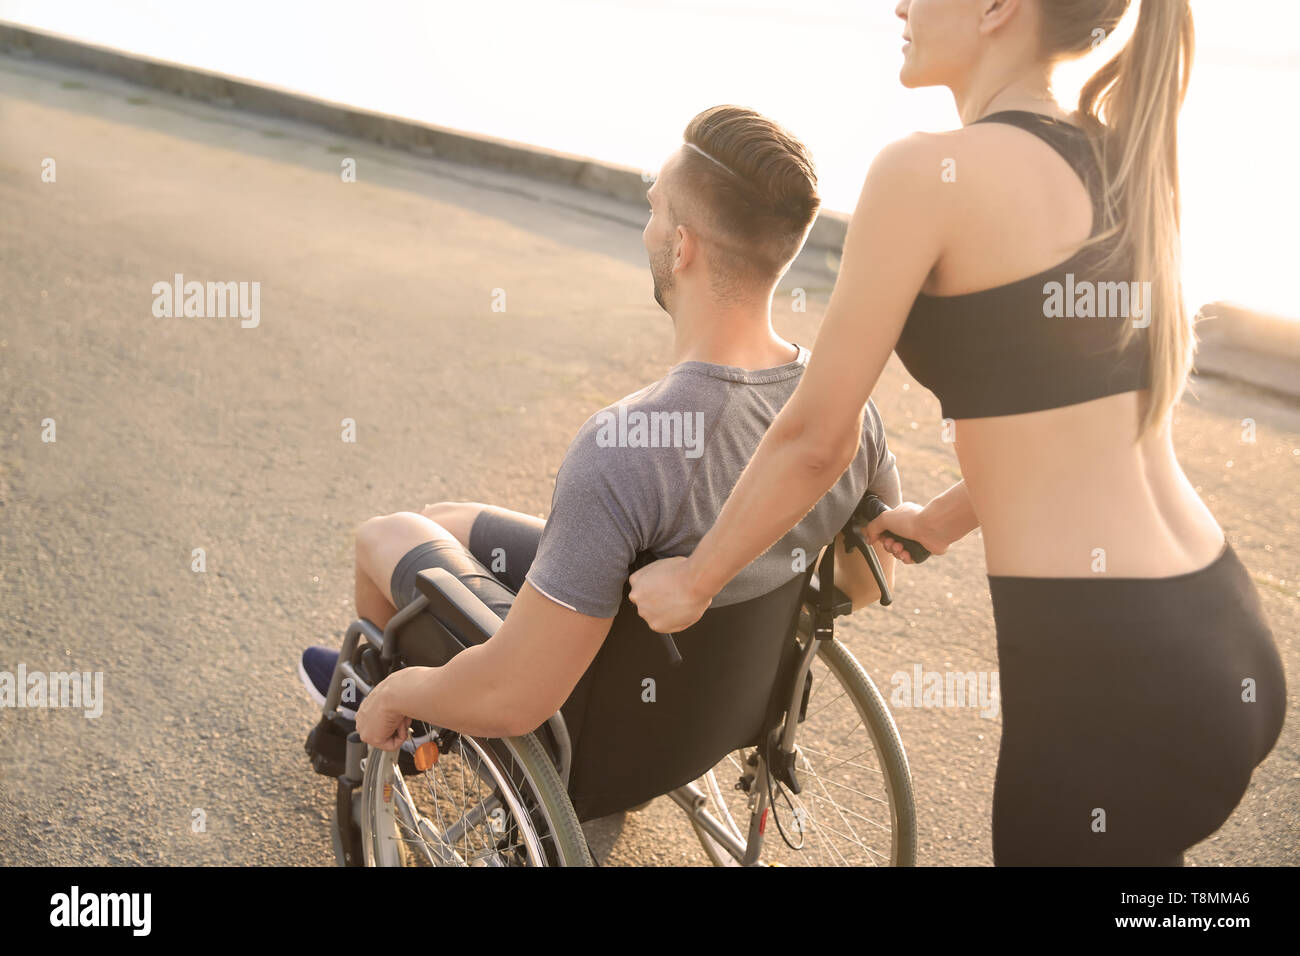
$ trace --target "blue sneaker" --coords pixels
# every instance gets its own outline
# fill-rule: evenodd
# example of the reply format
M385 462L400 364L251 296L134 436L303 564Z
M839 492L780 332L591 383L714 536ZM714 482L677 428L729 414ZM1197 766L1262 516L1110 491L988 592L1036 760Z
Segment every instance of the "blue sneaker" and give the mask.
M314 646L308 648L303 652L298 669L300 679L312 698L320 707L324 707L331 681L339 656L339 652L323 646ZM348 720L355 720L356 714L355 708L360 705L360 696L356 701L348 702L340 701L337 710L338 714Z

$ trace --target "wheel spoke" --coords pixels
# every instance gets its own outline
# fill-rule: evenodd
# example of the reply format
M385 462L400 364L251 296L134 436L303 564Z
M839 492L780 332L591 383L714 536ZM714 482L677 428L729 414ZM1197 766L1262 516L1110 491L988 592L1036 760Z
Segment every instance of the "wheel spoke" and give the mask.
M400 863L382 845L409 847L423 862L431 865L478 866L546 865L547 858L541 845L556 842L535 794L525 798L523 791L532 792L531 778L520 768L510 747L501 745L502 757L492 758L470 738L461 735L456 746L441 754L435 765L420 773L424 785L416 789L423 797L417 802L398 767L395 754L376 758L370 804L377 804L378 791L390 785L389 799L374 811L377 817L366 825L383 824L374 837L381 841L377 862Z
M838 641L819 647L812 663L808 710L794 728L795 772L802 785L800 795L791 794L779 783L770 811L775 815L784 795L796 811L796 822L805 839L799 841L781 812L775 828L768 826L759 855L765 861L798 861L834 865L889 865L900 842L894 828L901 815L895 801L910 799L910 781L892 776L901 770L876 744L897 737L893 725L876 719L883 702ZM744 752L734 752L721 759L716 767L697 782L720 821L728 820L732 811L751 799L749 793L723 791L719 782L733 774L738 776L750 769L737 761L746 759ZM742 844L750 838L748 832L738 833ZM799 852L785 843L799 843ZM703 842L707 836L696 828ZM760 779L753 786L766 786Z

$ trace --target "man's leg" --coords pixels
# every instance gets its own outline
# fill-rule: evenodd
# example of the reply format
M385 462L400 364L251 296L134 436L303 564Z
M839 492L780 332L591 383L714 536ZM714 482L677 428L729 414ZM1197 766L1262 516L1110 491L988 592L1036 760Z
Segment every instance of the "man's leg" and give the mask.
M369 519L358 526L355 536L356 563L355 572L357 614L385 629L397 610L418 597L417 581L420 570L439 567L453 574L499 617L505 618L516 595L479 563L446 528L424 516L406 511ZM304 650L298 674L316 703L323 705L338 662L338 652L317 645ZM334 776L343 771L344 739L329 718L324 718L309 736L307 748L323 774ZM353 720L355 701L340 702L339 714Z
M356 537L356 595L358 614L384 629L395 612L419 595L415 585L419 570L437 566L450 572L479 597L487 607L504 620L535 557L545 522L538 517L478 502L441 502L426 506L422 514L404 512L372 518L358 526ZM557 761L558 743L548 731L540 739ZM329 661L328 671L332 675L337 655ZM322 676L320 683L327 685L329 680Z
M450 531L475 558L515 594L519 592L536 554L545 522L542 518L497 506L476 502L440 502L424 508L424 514Z
M532 517L477 503L445 503L425 509L442 515L472 540L481 538L481 529L474 530L487 515L494 530L484 540L500 546L492 549L501 571L508 563L516 569L513 574L494 573L474 556L447 527L425 515L406 512L372 518L360 525L356 533L356 597L358 614L384 628L393 615L418 595L414 584L419 570L439 566L451 572L503 620L531 562L543 522Z
M373 517L358 526L355 536L356 558L356 603L358 616L366 618L382 629L396 612L398 603L391 592L393 573L402 559L416 548L427 543L441 541L459 545L452 533L438 523L424 516L410 512L400 512L395 514Z
M452 574L504 621L517 593L483 566L445 527L423 515L405 511L369 519L357 527L355 534L355 595L357 614L384 630L398 610L418 597L417 579L422 570L438 567ZM316 701L323 705L339 654L320 646L305 649L299 667L300 678Z
M468 550L473 525L479 513L489 506L479 502L450 502L444 501L428 505L423 509L422 514L442 527L464 546Z

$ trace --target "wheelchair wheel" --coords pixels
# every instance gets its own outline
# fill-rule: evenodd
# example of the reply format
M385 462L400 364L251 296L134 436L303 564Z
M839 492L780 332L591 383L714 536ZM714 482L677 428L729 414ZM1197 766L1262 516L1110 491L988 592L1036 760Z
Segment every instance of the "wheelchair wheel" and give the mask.
M592 866L590 851L562 782L534 735L490 740L443 732L439 757L430 768L404 777L395 754L371 748L365 761L362 786L360 823L364 863L369 866Z
M849 651L837 640L822 640L811 664L808 700L795 734L795 774L802 791L795 795L760 768L756 749L730 753L695 784L696 802L738 847L748 852L750 838L762 841L757 862L769 864L844 866L914 865L916 840L915 808L909 767L895 723L880 692ZM716 865L738 865L739 859L699 821L691 822L710 860ZM760 792L766 792L766 821L755 816Z

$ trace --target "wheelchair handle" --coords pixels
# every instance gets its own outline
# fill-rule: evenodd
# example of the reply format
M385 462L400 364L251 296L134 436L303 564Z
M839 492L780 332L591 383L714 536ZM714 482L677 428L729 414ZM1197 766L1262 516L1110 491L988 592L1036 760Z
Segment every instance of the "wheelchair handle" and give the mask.
M671 633L666 634L662 633L658 635L669 659L670 665L674 667L679 667L683 659L679 649L676 644Z
M890 509L877 495L869 494L864 496L855 511L853 517L864 524L869 522ZM882 535L902 544L915 563L919 564L931 556L931 552L918 542L886 531Z
M660 642L669 660L671 666L678 667L682 664L683 659L679 649L676 644L671 633L658 633ZM632 563L629 568L629 573L639 569L656 560L656 556L649 550L636 553Z

